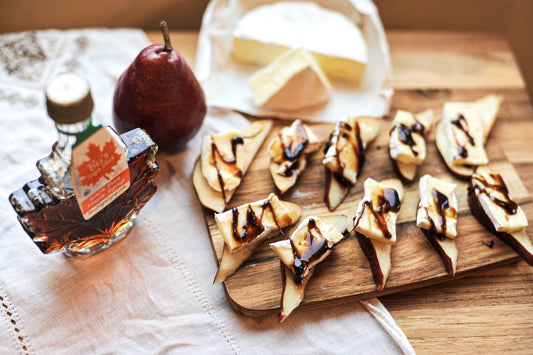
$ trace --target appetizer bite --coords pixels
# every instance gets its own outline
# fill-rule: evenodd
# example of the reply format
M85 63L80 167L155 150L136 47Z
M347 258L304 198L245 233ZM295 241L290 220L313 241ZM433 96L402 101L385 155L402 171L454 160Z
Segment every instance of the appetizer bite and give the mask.
M295 120L290 127L284 127L279 133L271 142L269 147L270 161L270 172L273 180L281 195L294 186L298 177L305 169L307 162L306 155L319 149L320 141L308 126L304 124L299 120Z
M390 179L379 182L373 179L367 178L364 184L364 194L363 198L360 202L354 220L354 226L355 234L365 255L369 261L374 280L378 291L382 291L384 287L391 270L391 247L396 241L396 224L397 218L401 205L401 200L403 196L403 187L401 181L397 179Z
M321 218L313 216L308 217L301 222L288 239L269 244L281 260L282 266L282 278L284 283L281 301L281 310L278 321L283 322L302 301L304 297L306 286L314 271L316 265L322 261L330 254L333 247L344 238L347 233L348 220L346 216L340 215Z
M265 199L242 205L238 207L234 207L230 210L219 214L215 214L215 219L217 226L224 241L224 247L222 257L217 274L214 280L214 284L222 282L232 275L253 252L261 242L273 236L283 228L295 223L300 217L303 209L298 205L294 203L279 200L275 194L271 194Z
M533 246L525 230L528 225L528 221L521 207L510 198L508 189L500 174L490 172L488 168L480 168L472 175L468 191L468 199L470 210L479 222L493 234L497 236L515 250L528 264L533 266Z
M324 155L323 164L325 167L326 181L325 192L325 201L330 211L335 210L347 194L351 186L355 185L357 178L361 171L365 160L365 150L368 144L377 136L381 119L372 117L358 117L338 122L330 136L328 141L324 149Z
M458 252L455 241L457 234L457 218L458 202L455 193L456 185L452 183L436 178L426 173L419 181L419 188L420 200L417 211L416 225L422 230L424 234L439 254L449 274L454 276L456 271Z
M228 132L211 134L203 138L201 156L196 162L193 173L193 184L202 205L216 212L221 212L228 208L228 203L236 190L260 147L271 129L273 122L269 120L257 120L244 130L232 130Z
M409 112L402 110L397 110L393 123L393 127L390 133L389 148L389 152L392 164L396 173L401 180L410 183L414 181L419 167L426 158L427 153L425 137L431 128L434 117L433 111L429 109L414 115Z
M448 102L444 104L442 119L436 126L436 145L445 163L451 172L459 178L468 180L478 166L486 165L489 161L484 148L485 143L495 121L502 100L501 96L491 94L472 102Z

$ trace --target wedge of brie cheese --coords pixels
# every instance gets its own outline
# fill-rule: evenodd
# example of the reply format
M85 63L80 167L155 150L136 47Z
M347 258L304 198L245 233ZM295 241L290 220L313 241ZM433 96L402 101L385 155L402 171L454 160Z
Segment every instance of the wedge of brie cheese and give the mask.
M254 104L257 106L271 109L286 110L296 110L318 105L325 102L330 98L332 90L331 84L317 61L312 55L302 48L290 50L278 57L266 67L255 73L249 80L249 84L254 94Z
M393 244L396 240L396 223L401 204L402 191L389 187L385 186L373 179L367 178L364 184L364 195L358 206L354 223L355 230L366 237L386 244Z
M528 221L521 207L516 204L511 198L507 187L500 174L492 173L486 169L478 170L472 176L471 182L473 190L482 208L497 232L514 233L522 230L528 226Z
M468 103L454 102L448 102L444 104L442 122L444 131L447 138L449 160L455 164L470 165L484 165L488 163L488 158L485 151L483 138L484 130L482 124L479 107Z
M457 216L458 202L455 193L456 185L452 183L436 178L428 174L420 178L419 185L420 202L418 206L416 223L418 227L429 231L439 239L449 238L455 239L457 235Z
M234 56L239 60L249 63L265 66L289 49L294 48L303 48L312 53L316 58L328 76L338 79L357 83L361 81L367 62L367 47L362 33L358 26L341 13L323 8L313 2L300 2L284 1L260 6L246 13L239 21L233 31Z

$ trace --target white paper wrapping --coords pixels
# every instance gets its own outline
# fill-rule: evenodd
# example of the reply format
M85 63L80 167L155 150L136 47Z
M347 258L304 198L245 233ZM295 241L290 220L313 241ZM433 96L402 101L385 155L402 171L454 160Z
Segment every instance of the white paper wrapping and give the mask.
M57 134L44 106L43 86L54 74L70 69L86 77L90 82L96 110L93 118L97 123L111 124L112 95L117 78L148 43L144 34L137 30L100 30L46 31L0 36L0 159L3 163L0 178L0 354L231 354L358 353L413 353L411 346L388 312L377 299L338 306L325 305L305 312L296 312L280 326L276 315L257 319L243 317L232 310L221 285L211 285L217 268L202 210L192 187L191 174L203 134L245 126L248 122L235 113L210 111L200 132L183 152L173 155L158 155L161 172L157 179L158 191L141 212L130 235L109 249L85 260L70 259L59 254L43 255L21 228L7 196L27 181L37 178L36 160L48 155Z
M393 92L391 63L387 40L375 5L369 0L315 0L320 6L341 12L361 28L368 48L368 64L362 81L359 86L332 80L334 91L329 103L318 107L296 111L284 111L264 109L255 106L253 102L253 93L248 84L249 77L261 67L244 64L233 58L232 32L238 21L245 13L258 6L273 2L268 0L214 0L209 3L202 22L196 58L195 72L205 91L207 103L211 106L232 109L254 115L289 119L302 118L310 121L329 122L336 122L349 116L370 116L381 117L388 113Z

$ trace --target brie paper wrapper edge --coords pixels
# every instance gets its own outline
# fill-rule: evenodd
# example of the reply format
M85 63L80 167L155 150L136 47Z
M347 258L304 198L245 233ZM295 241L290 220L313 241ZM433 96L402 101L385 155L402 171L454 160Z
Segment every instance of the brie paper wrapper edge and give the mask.
M327 103L313 107L294 111L271 110L255 107L253 100L253 93L248 84L249 77L261 67L244 64L233 58L232 50L233 42L233 29L244 14L255 7L269 3L269 0L259 0L252 5L243 0L230 1L213 0L209 4L204 14L198 42L194 71L205 92L207 104L212 107L227 108L262 117L275 117L285 119L293 119L302 118L309 121L336 123L340 117L353 116L373 116L380 117L388 114L393 93L391 60L386 36L375 5L364 0L347 0L336 7L326 3L319 3L320 6L344 13L361 28L367 45L368 61L363 80L359 85L332 80L333 90L331 98Z

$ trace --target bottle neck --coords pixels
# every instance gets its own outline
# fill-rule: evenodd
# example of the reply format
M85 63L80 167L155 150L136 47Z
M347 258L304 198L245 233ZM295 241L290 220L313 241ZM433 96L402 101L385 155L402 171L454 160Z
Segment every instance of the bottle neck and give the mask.
M58 138L57 143L53 146L54 153L58 156L56 157L65 163L65 164L70 165L72 156L72 148L76 141L79 134L84 132L91 124L91 116L85 120L72 124L62 124L56 123L56 128L58 132Z

